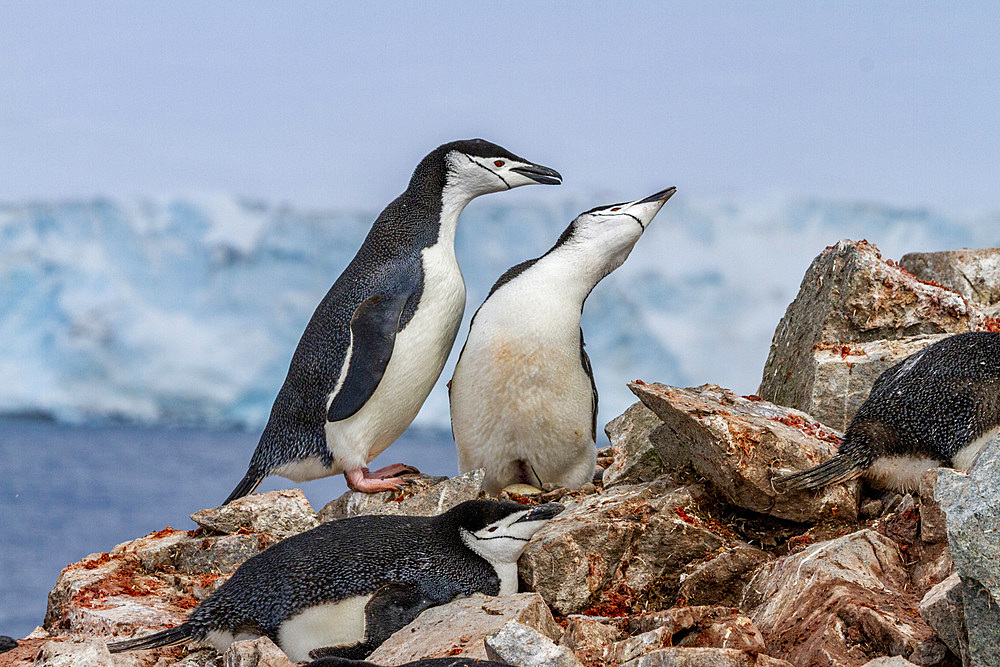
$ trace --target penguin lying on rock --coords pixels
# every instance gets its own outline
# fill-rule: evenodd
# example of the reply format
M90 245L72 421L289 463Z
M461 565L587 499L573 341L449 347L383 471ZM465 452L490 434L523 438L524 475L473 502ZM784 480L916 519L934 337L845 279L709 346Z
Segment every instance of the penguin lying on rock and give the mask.
M253 492L267 475L277 474L298 482L344 473L349 488L370 493L395 488L403 481L395 475L416 470L398 463L370 473L366 465L400 436L411 423L440 374L456 337L465 305L465 285L453 249L458 216L474 197L529 184L560 184L559 172L527 161L494 144L478 139L445 143L424 158L414 172L408 188L380 214L358 252L318 306L302 336L247 472L226 503Z
M469 658L453 657L451 658L427 658L403 664L399 667L509 667L508 663ZM381 667L370 662L332 657L320 657L309 663L303 667Z
M155 648L197 639L223 651L236 640L268 635L294 662L307 659L311 650L321 648L345 657L363 657L427 608L478 592L493 596L517 593L517 560L533 534L564 508L555 502L533 507L486 500L471 500L435 517L373 515L337 520L283 540L243 563L229 580L202 602L182 625L143 637L108 644L110 652Z
M985 444L1000 436L1000 333L972 332L952 336L924 348L883 372L876 380L868 396L848 426L836 456L818 466L775 479L775 488L782 490L814 489L849 480L864 474L877 485L905 492L917 490L923 472L941 465L968 471Z
M597 393L580 323L584 301L598 282L622 264L657 212L676 190L672 187L637 201L596 208L578 215L546 254L512 267L500 277L473 318L467 339L450 384L451 419L461 472L486 467L484 491L495 495L504 487L518 482L538 486L548 482L575 489L590 481L595 473Z

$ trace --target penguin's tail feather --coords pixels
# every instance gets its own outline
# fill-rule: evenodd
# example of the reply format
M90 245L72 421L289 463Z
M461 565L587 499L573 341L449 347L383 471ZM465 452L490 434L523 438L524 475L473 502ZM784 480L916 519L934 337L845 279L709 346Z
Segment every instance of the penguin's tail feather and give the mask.
M108 652L115 653L133 650L142 650L175 645L190 640L194 629L190 623L184 623L176 627L145 636L117 642L107 643Z
M861 475L870 466L865 462L846 454L840 453L821 464L803 471L785 475L774 480L774 487L780 491L795 491L805 489L815 489L851 480Z
M242 479L224 502L223 505L227 504L237 499L253 493L263 481L265 475L257 472L251 467Z

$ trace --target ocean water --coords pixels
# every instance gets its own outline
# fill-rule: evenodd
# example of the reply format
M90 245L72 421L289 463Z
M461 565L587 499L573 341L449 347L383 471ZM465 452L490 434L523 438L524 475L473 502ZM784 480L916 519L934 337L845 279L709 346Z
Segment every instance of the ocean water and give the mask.
M0 635L23 637L43 621L48 596L63 567L92 553L108 551L115 545L169 525L183 530L195 527L188 514L221 503L243 475L259 434L253 432L111 426L89 427L42 421L0 419ZM455 447L448 430L413 427L371 464L376 467L399 461L413 465L430 474L457 475ZM317 510L347 490L342 475L299 485ZM280 477L270 477L261 485L261 491L298 486Z

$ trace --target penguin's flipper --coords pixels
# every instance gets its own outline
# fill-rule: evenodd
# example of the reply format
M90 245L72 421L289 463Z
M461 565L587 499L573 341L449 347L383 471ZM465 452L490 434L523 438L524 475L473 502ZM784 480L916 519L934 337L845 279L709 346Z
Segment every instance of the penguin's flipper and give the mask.
M345 419L355 414L371 397L380 382L390 359L403 310L413 291L390 294L381 291L363 301L354 312L350 325L351 339L348 358L344 360L348 370L342 384L330 403L327 414L327 420L333 422Z

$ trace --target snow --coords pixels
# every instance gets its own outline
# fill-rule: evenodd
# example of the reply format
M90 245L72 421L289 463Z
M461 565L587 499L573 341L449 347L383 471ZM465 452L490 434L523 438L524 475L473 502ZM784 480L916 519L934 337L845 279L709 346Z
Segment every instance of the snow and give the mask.
M15 203L0 205L0 414L45 414L67 422L116 420L261 428L299 337L312 311L360 245L376 212L304 211L221 195L195 197ZM1000 214L952 215L866 203L771 197L758 200L688 200L681 191L658 215L623 267L604 280L589 298L582 323L601 398L602 424L634 401L624 382L638 378L688 386L711 381L744 393L755 392L772 334L811 259L841 238L868 238L893 260L908 252L1000 245ZM489 199L471 204L460 221L456 250L468 285L467 316L448 367L416 421L425 426L448 427L447 382L472 315L496 278L509 266L547 250L575 214L604 202L562 200L555 204L510 206Z

